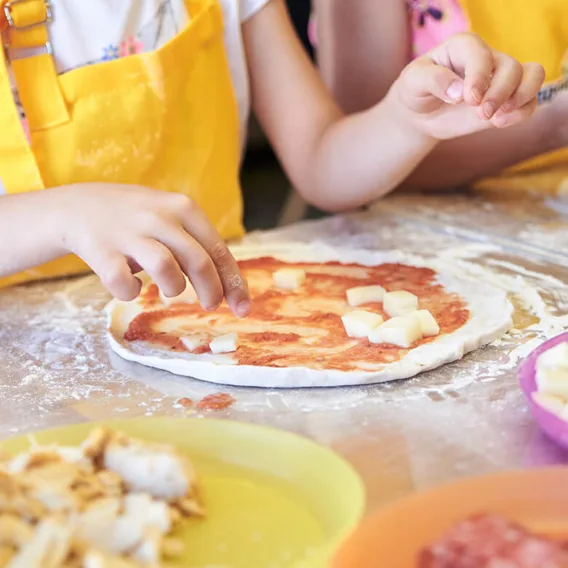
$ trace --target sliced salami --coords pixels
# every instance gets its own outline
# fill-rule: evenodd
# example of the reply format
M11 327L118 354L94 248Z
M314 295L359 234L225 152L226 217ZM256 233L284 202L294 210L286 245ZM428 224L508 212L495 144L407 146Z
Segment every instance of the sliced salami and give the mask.
M472 517L455 525L442 539L423 551L419 557L418 568L568 568L568 553L562 544L531 533L520 526L497 515L484 514Z

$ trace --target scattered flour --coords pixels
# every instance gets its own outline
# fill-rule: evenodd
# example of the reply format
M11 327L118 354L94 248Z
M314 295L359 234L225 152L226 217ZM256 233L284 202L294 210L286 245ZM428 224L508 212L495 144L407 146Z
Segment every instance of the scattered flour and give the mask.
M490 283L511 293L518 308L532 321L522 328L516 328L499 341L456 362L413 379L376 386L293 391L258 389L221 388L129 364L109 353L104 335L105 317L102 310L109 298L93 275L68 281L29 286L0 292L0 354L3 377L0 383L0 436L79 420L160 414L187 415L187 409L175 407L175 401L183 397L198 400L221 389L237 398L237 403L226 413L231 417L279 426L327 439L372 423L379 404L383 414L395 420L398 413L420 401L424 404L457 401L483 387L487 392L488 385L514 382L514 371L520 360L542 341L564 330L568 324L568 315L559 315L568 300L568 288L561 279L527 268L523 259L495 244L472 240L375 214L346 216L306 223L267 233L252 233L243 244L274 243L281 241L311 242L315 239L331 246L405 250L407 261L430 265L442 272L459 272Z

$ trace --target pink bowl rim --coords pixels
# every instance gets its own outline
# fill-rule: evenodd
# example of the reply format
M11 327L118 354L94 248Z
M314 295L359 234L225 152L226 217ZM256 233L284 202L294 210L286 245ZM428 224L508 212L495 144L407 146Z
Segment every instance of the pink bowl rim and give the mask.
M548 340L533 351L525 360L519 369L518 373L520 386L526 398L532 414L540 428L555 442L568 450L568 422L563 420L559 417L536 403L533 399L533 393L537 391L536 376L536 361L539 356L550 349L564 342L568 342L568 332L563 333Z

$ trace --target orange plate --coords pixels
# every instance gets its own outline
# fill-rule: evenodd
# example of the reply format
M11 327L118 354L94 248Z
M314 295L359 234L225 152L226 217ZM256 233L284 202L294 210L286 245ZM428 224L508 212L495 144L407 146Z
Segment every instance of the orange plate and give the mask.
M451 526L473 514L489 512L500 514L530 530L558 538L568 538L568 467L514 472L465 480L405 499L380 511L366 520L358 530L348 539L332 563L332 568L416 568L416 561L419 551L443 536Z

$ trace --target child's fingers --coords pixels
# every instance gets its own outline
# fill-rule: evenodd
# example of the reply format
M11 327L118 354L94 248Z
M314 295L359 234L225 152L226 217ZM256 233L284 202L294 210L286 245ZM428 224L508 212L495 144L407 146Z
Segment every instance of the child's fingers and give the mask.
M217 269L211 257L199 243L181 227L176 228L169 226L160 232L160 241L164 243L173 254L183 271L187 275L195 290L203 308L207 310L214 310L222 303L224 296L224 289Z
M460 103L463 99L463 80L451 70L444 66L437 64L427 57L423 57L414 61L407 69L402 77L402 85L403 89L401 95L411 110L429 112L428 103L432 96L448 103Z
M545 72L543 66L537 63L528 63L523 65L523 76L520 84L514 94L505 103L502 108L504 112L510 112L516 109L523 107L537 97L539 91L545 79Z
M520 85L523 75L523 67L518 61L507 55L500 53L496 53L495 58L496 65L493 78L490 85L485 94L480 112L480 118L488 120L492 118L495 113L504 103L510 99Z
M128 246L127 251L128 255L136 261L150 276L164 294L168 297L174 297L180 294L185 288L185 280L181 269L177 261L167 246L153 239L145 238L143 239L138 239Z
M238 316L245 317L250 311L251 303L246 281L242 276L237 263L231 252L214 227L200 208L190 204L182 213L182 220L185 230L194 237L207 253L212 260L220 277L225 297L232 311Z
M495 64L494 55L490 47L477 36L469 33L464 33L453 37L433 52L434 60L453 69L464 78L464 101L468 104L475 106L480 104L491 80Z
M90 255L84 257L87 262L99 277L104 287L116 298L122 301L132 301L139 295L142 285L140 279L134 276L126 258L121 254L109 251L98 251L97 253Z
M491 120L491 123L498 128L504 128L515 125L531 117L537 108L538 104L538 99L534 98L524 106L510 112L498 111Z

